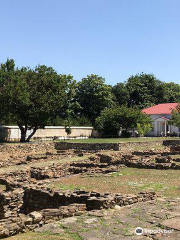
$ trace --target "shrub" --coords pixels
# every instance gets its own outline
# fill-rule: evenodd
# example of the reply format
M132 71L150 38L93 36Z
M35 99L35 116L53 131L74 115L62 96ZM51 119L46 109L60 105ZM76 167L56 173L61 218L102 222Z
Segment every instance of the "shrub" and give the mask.
M151 121L149 117L141 112L141 111L136 109L124 107L118 107L114 108L103 110L100 116L96 119L95 126L96 130L97 130L104 136L119 136L120 129L123 133L124 136L125 134L128 138L129 137L129 133L128 132L133 129L137 129L139 130L141 135L143 135L149 131L150 131Z

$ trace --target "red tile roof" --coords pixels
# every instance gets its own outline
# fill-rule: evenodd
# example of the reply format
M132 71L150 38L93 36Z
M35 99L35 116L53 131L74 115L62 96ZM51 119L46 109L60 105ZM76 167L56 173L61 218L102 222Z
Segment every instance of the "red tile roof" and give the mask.
M166 103L162 104L159 104L149 108L143 109L142 112L143 112L150 115L153 114L171 114L173 109L176 109L176 106L179 104L177 103Z

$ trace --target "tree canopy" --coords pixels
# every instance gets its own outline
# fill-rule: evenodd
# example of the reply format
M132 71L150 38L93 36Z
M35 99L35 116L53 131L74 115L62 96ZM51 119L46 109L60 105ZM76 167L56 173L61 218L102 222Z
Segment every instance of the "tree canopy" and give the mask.
M155 75L142 73L143 74L138 74L129 78L126 83L126 87L128 90L130 95L130 99L129 106L134 107L132 106L136 106L142 109L143 108L149 107L155 104L156 102L156 93L158 86L162 83L154 76Z
M116 101L118 105L123 106L121 105L127 106L130 101L130 94L128 89L125 84L126 83L117 83L116 85L112 87L112 92L115 96Z
M132 108L128 108L123 106L121 107L120 107L105 109L101 114L96 120L96 129L105 136L118 136L120 130L125 130L125 131L138 129L141 135L143 135L151 130L151 121L149 117L141 112L142 111Z
M176 126L180 128L180 105L179 103L175 110L173 110L172 114L172 118L169 122L169 124Z
M34 134L38 128L43 128L50 121L58 115L65 116L67 111L69 98L71 98L71 89L73 86L73 77L69 75L58 75L53 68L44 66L45 65L39 66L34 69L23 68L19 69L15 67L14 61L8 60L6 64L2 64L0 68L0 93L1 109L0 107L1 115L5 118L9 118L18 125L21 131L21 141L29 141ZM29 136L27 136L28 129L30 132Z
M105 109L106 108L113 106L114 102L113 101L113 95L111 91L111 87L105 84L105 79L97 75L88 75L87 77L82 79L81 81L77 83L75 100L76 100L80 107L79 111L81 115L86 117L93 123L94 123L96 118L100 115L101 111Z
M152 74L140 73L142 74L138 74L134 75L127 79L127 81L123 83L119 83L114 86L113 85L112 91L114 94L119 105L125 105L123 106L133 107L141 109L150 107L157 104L163 103L167 103L180 102L180 85L172 82L170 83L166 83L158 79Z

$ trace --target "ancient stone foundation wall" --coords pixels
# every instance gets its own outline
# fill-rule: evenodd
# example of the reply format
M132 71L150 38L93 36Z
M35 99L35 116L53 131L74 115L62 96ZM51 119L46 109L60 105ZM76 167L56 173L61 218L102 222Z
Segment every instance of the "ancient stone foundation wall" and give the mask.
M86 204L86 210L100 209L105 208L112 208L116 205L124 206L135 203L141 201L145 201L154 199L156 193L152 192L142 192L138 194L117 194L103 193L83 191L84 190L67 191L63 192L59 190L54 191L47 189L41 189L29 188L24 191L23 204L22 208L25 214L35 211L39 211L45 209L57 209L62 206L67 206L73 204Z
M18 188L11 191L4 192L0 193L0 219L7 219L12 218L18 215L22 209L23 203L24 191L22 188Z
M0 209L2 214L0 224L0 239L10 236L14 235L25 230L32 230L35 228L52 221L60 219L64 217L68 217L81 214L86 211L105 208L113 208L115 205L124 206L138 202L152 200L156 197L154 192L142 192L138 194L108 194L110 193L101 194L97 192L75 191L68 191L64 192L58 191L53 192L52 190L48 189L38 189L37 187L31 188L21 189L18 188L13 191L8 191L0 194Z
M58 142L55 144L55 148L58 150L64 150L75 149L88 151L92 151L109 150L113 150L117 151L120 150L120 146L119 143L81 143L65 142Z
M74 149L88 151L94 151L107 150L111 150L120 151L118 150L124 151L133 149L136 147L143 147L148 149L155 146L161 146L163 143L163 141L159 140L158 141L146 142L128 142L110 143L83 143L65 142L58 142L55 144L55 148L58 150L65 150ZM120 142L120 139L119 140Z
M169 146L180 145L180 139L175 139L173 140L164 140L163 143L164 146Z

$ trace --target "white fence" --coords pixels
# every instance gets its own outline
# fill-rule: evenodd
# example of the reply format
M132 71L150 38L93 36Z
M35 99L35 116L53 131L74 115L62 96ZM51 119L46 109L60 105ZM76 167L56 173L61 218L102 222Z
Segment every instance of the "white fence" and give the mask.
M93 128L94 127L77 127L75 126L71 127L71 134L67 135L66 130L65 132L65 127L61 126L47 126L43 129L38 129L34 136L32 137L35 139L42 139L61 138L65 138L70 137L74 138L81 137L87 137L96 136L97 134L96 130L95 132ZM1 126L0 129L0 140L3 141L10 141L19 140L21 135L21 133L18 127L19 126ZM31 132L32 131L28 131L27 135L29 135Z

